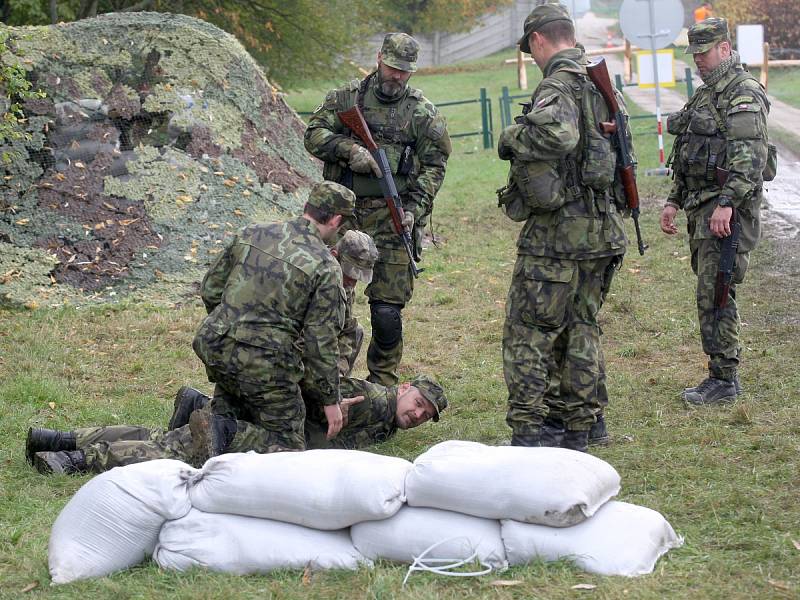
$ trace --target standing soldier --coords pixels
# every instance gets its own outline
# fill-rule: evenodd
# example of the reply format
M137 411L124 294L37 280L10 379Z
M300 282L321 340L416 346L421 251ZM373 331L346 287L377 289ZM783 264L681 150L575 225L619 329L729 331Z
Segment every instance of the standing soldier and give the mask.
M413 282L408 255L393 225L379 182L380 169L371 155L342 123L337 113L359 106L377 144L384 149L405 211L403 225L412 235L415 253L419 255L424 228L432 211L435 196L443 181L451 145L444 118L419 90L409 87L408 82L416 67L419 45L410 35L395 32L386 36L377 57L377 69L364 79L331 91L311 118L305 136L305 145L308 151L325 162L323 173L325 179L338 182L353 190L357 198L354 218L346 225L367 233L373 238L379 252L372 281L366 289L370 305L372 335L367 354L368 380L390 386L395 384L403 347L401 311L412 296Z
M703 351L709 356L709 376L697 386L683 390L682 399L693 404L718 404L733 401L741 391L737 371L740 358L739 331L740 325L735 296L736 284L743 282L749 259L749 252L756 246L760 233L760 208L763 196L763 181L775 176L774 154L768 142L767 121L770 105L764 90L757 80L742 67L737 53L731 49L727 21L721 18L710 18L690 28L688 53L692 53L703 83L683 109L668 118L668 132L676 137L670 160L674 171L674 184L661 215L661 229L670 236L678 232L674 221L678 209L686 210L692 268L697 278L696 297ZM738 248L728 243L731 261L735 261L729 291L722 303L714 301L724 237L733 242L732 230L738 232Z
M597 316L627 246L620 209L625 204L615 183L616 155L610 139L599 130L598 122L610 120L607 109L586 73L587 58L575 40L575 28L566 9L557 3L537 6L526 19L519 48L531 54L543 73L543 79L533 94L525 115L503 131L497 148L501 159L512 161L509 185L501 191L500 201L514 220L526 221L517 242L517 259L507 301L503 340L504 373L509 393L508 423L512 430L512 446L560 446L586 452L591 427L600 411L605 378ZM548 392L549 372L554 372L553 381L560 381L558 393Z

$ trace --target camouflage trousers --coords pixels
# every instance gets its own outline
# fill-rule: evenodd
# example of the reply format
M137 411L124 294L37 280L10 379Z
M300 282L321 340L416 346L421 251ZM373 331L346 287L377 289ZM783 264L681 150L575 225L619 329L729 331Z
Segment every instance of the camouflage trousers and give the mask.
M691 239L690 244L692 269L697 276L696 299L703 352L709 356L709 376L733 382L740 360L741 348L739 344L740 322L736 301L736 284L743 283L749 262L749 253L737 253L734 272L726 307L720 311L719 318L715 317L714 297L720 256L720 241L716 239Z
M503 356L504 374L509 394L507 422L516 435L534 435L548 415L563 422L570 430L589 430L607 398L603 360L600 342L601 333L597 317L621 258L616 256L577 261L518 255L507 301L503 340Z
M363 344L364 334L363 328L353 316L345 324L344 328L338 339L339 347L339 356L337 363L340 376L349 376L354 366Z
M191 434L188 426L167 432L136 426L117 425L104 427L82 428L75 430L77 448L84 450L87 464L92 471L99 473L121 466L158 459L177 459L192 464L192 453Z

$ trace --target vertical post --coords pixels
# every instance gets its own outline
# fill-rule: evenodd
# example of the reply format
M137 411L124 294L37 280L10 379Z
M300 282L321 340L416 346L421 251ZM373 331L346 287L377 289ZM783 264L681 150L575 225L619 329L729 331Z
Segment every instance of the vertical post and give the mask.
M503 129L510 124L510 110L509 106L510 98L509 90L507 86L503 86L499 103L499 107L501 123L501 129Z
M692 68L686 67L684 76L685 78L687 90L687 97L692 99L693 93L693 87Z
M489 122L489 109L486 88L480 88L480 99L482 123L483 145L484 149L491 148L492 144L490 139Z
M624 77L625 83L630 84L632 81L632 49L631 44L629 40L625 39L625 46L623 62L624 72Z
M493 119L493 109L492 102L491 98L487 98L488 103L489 115L489 133L490 143L487 149L492 149L494 146L494 142Z
M438 30L433 33L433 64L437 66L441 63L441 34Z
M768 87L768 80L769 58L769 43L765 42L763 45L763 54L762 67L760 79L760 82L764 87L766 91Z
M518 83L519 89L524 90L528 89L527 77L527 73L524 59L522 51L517 47L517 57L518 79Z
M622 93L624 85L623 82L621 75L617 73L616 75L615 73L615 84L617 88Z

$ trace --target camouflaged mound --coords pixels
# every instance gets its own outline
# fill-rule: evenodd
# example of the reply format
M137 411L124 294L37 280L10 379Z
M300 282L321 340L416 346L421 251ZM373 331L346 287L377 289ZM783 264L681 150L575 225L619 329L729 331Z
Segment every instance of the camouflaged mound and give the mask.
M235 38L208 23L188 17L155 13L125 13L48 27L12 28L9 45L27 71L29 80L47 96L25 104L31 141L0 149L17 151L11 163L0 165L4 169L0 201L0 305L51 306L77 302L117 300L126 296L170 303L189 293L213 258L239 227L256 220L274 220L300 211L310 185L319 178L320 169L306 153L302 144L303 124L267 80L263 72Z

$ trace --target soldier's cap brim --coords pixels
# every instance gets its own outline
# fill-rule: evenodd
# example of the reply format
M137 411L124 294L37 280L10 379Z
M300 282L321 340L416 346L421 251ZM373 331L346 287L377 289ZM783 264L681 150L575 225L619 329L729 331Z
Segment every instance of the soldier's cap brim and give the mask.
M347 276L367 284L371 283L373 275L373 270L370 268L366 268L358 265L353 262L346 256L341 256L340 261L342 272Z
M438 422L440 419L440 411L437 402L435 398L431 398L428 390L417 387L416 389L420 392L423 397L434 407L435 413L431 418L434 422Z
M727 40L721 39L716 40L702 44L697 43L689 45L686 50L684 54L693 54L702 53L706 52L714 47L721 42Z
M523 35L517 42L521 51L526 53L531 54L529 39L530 33L536 30L533 26L526 27ZM539 28L548 23L561 20L568 21L572 19L559 16L551 18L545 19L536 23L536 27Z
M390 56L384 55L383 54L382 59L383 64L396 69L403 71L412 73L417 71L417 66L416 62L398 60Z

